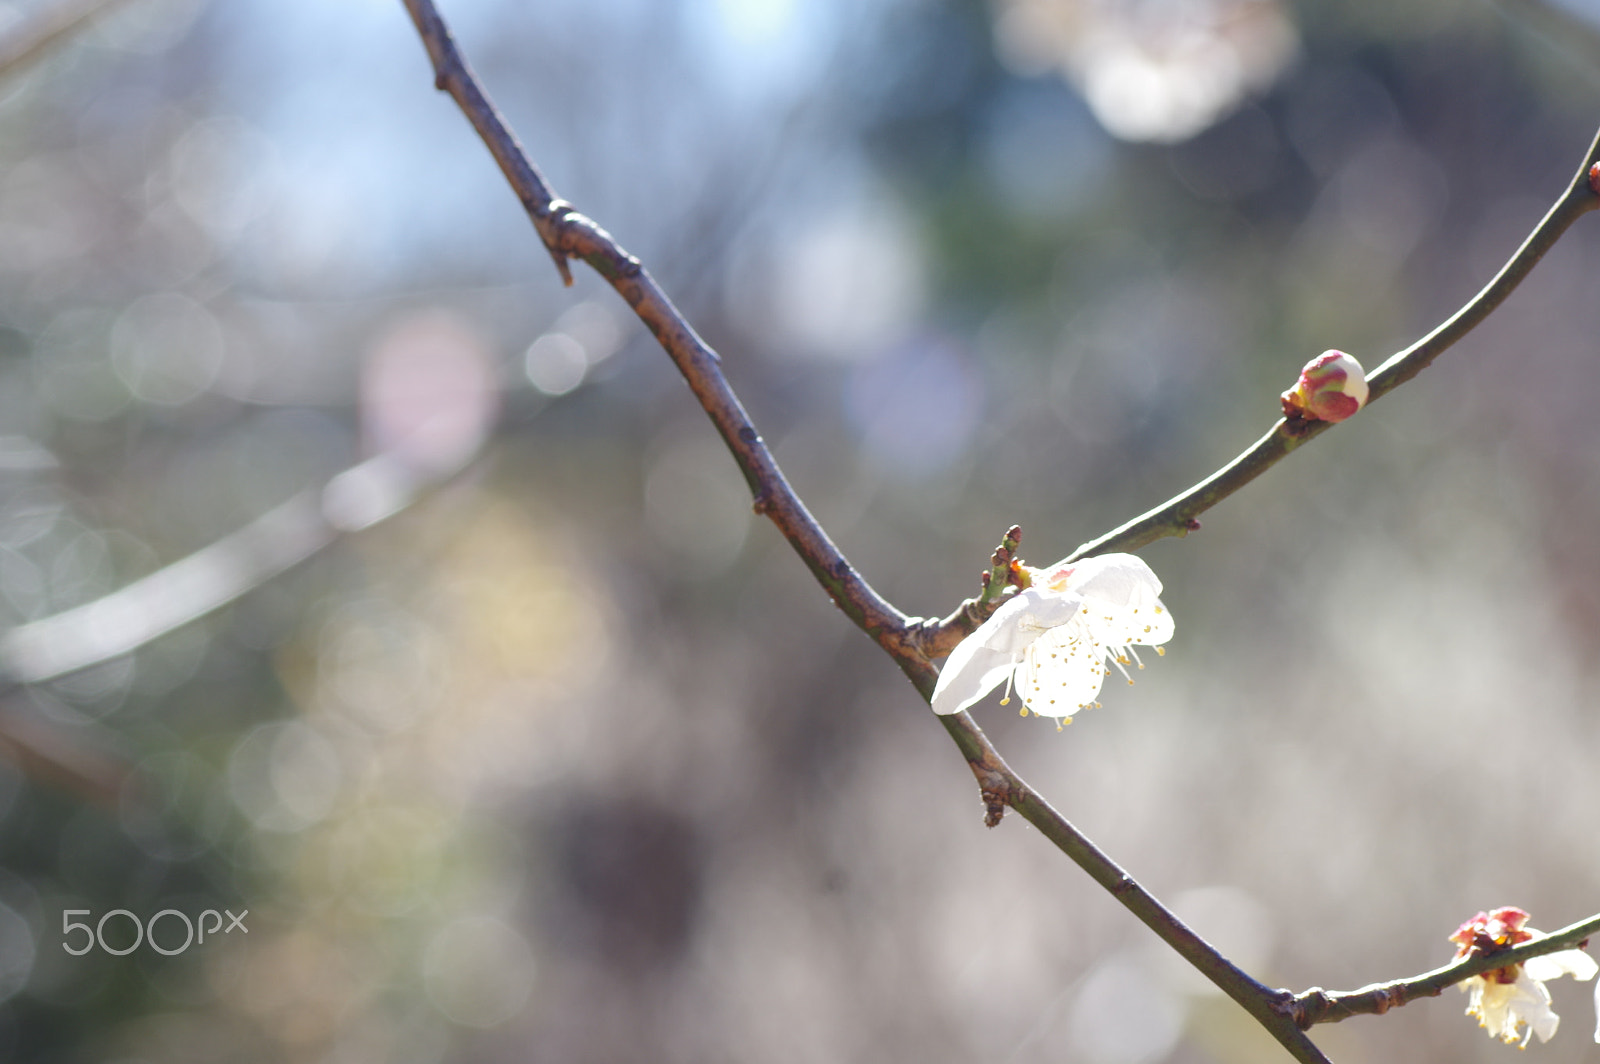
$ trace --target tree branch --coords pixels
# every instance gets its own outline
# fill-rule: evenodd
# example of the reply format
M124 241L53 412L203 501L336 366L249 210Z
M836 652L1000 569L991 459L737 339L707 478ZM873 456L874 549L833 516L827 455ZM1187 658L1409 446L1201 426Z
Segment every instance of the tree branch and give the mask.
M752 492L756 512L768 515L839 607L895 660L925 699L930 698L938 674L931 662L984 619L1002 596L1020 531L1013 529L996 552L982 593L940 622L912 621L885 600L853 570L786 481L723 374L719 358L695 332L637 260L600 227L554 195L504 123L460 55L432 0L403 0L433 63L436 86L452 96L495 158L569 285L568 258L581 258L603 276L651 330L675 364L735 458ZM1173 948L1257 1019L1299 1062L1327 1064L1327 1059L1298 1027L1293 994L1269 989L1244 973L1192 931L1038 795L1006 763L967 714L940 717L978 781L991 827L1011 806ZM1256 447L1182 496L1079 550L1073 556L1130 549L1199 527L1194 518L1327 427L1326 423L1279 423ZM1473 302L1429 336L1381 367L1372 383L1375 397L1407 380L1491 311L1575 218L1598 204L1584 177L1587 200L1572 189L1508 265ZM1586 167L1600 150L1598 138Z
M1545 936L1503 950L1472 956L1411 978L1370 985L1354 991L1330 992L1315 987L1281 1001L1277 1008L1303 1029L1319 1023L1332 1023L1357 1015L1382 1013L1421 997L1436 997L1446 988L1478 974L1562 950L1580 947L1589 937L1600 931L1600 915L1596 915Z
M1328 1060L1311 1041L1283 1003L1292 994L1270 989L1241 970L1184 923L1027 784L1006 763L966 713L958 713L939 718L964 753L980 785L987 811L986 823L995 824L1006 806L1013 808L1153 932L1255 1018L1301 1064L1329 1064Z
M43 683L126 654L221 607L312 556L343 533L362 530L407 506L424 482L394 458L380 454L334 476L323 489L302 492L239 529L184 558L90 602L0 633L0 683L14 685Z
M1388 359L1369 376L1369 405L1415 376L1482 321L1505 300L1554 243L1581 216L1600 207L1600 191L1595 188L1589 172L1600 160L1600 138L1598 134L1572 182L1500 272L1460 310L1422 339ZM1167 536L1182 536L1199 527L1198 516L1251 481L1305 443L1333 427L1328 421L1280 420L1257 443L1226 466L1178 496L1094 540L1080 545L1067 560L1116 551L1132 551Z
M908 633L907 618L860 577L794 492L722 372L719 357L696 333L641 264L600 227L554 196L465 63L432 0L404 0L434 66L436 87L452 96L495 158L568 284L572 281L567 259L582 259L605 278L656 337L671 358L734 457L753 495L755 512L769 517L843 612L908 671L926 664Z
M469 71L431 0L404 0L434 65L436 85L455 99L496 159L570 284L565 259L580 257L604 277L651 330L678 368L735 458L753 494L756 512L768 515L841 609L892 657L926 700L938 678L920 639L923 628L889 604L855 572L788 484L723 374L718 356L705 344L639 263L600 227L554 196ZM1303 1064L1329 1064L1303 1032L1271 1005L1281 996L1251 979L1201 939L1055 811L1011 770L966 713L940 718L979 781L991 827L1011 805L1160 936L1249 1011ZM996 552L977 609L958 612L966 625L980 622L979 610L998 601L1008 583L1020 530L1013 529Z
M942 619L928 619L913 621L914 627L911 634L923 655L929 659L947 656L959 641L983 623L1001 601L1007 588L1016 585L1017 550L1020 542L1021 528L1013 525L991 557L991 567L980 574L981 591L977 596L964 600L953 613Z

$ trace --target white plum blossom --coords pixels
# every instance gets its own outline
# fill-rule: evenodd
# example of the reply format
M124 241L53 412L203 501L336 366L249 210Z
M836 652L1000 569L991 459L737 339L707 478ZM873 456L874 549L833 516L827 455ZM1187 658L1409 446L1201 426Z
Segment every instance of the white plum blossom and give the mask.
M949 714L967 709L1005 681L1008 686L1006 703L1013 687L1028 711L1069 722L1075 712L1095 706L1104 680L1113 666L1127 678L1127 665L1143 666L1133 648L1135 644L1160 648L1174 633L1174 620L1159 598L1163 585L1145 562L1129 554L1109 554L1040 569L1020 566L1032 583L1008 600L952 651L941 671L931 701L936 713Z
M1568 974L1581 981L1595 977L1600 965L1580 948L1556 952L1492 970L1458 983L1462 991L1471 994L1466 1014L1476 1017L1490 1036L1507 1043L1521 1042L1524 1047L1535 1034L1543 1043L1555 1034L1560 1022L1545 982ZM1529 914L1515 907L1505 907L1479 914L1459 928L1450 938L1459 945L1455 960L1477 955L1490 954L1537 938L1542 932L1524 926Z

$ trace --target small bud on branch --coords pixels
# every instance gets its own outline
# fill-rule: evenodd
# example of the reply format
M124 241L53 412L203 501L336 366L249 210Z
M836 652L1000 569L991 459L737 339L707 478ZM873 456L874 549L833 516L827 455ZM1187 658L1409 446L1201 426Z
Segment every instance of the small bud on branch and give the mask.
M1369 392L1363 368L1354 357L1331 349L1307 363L1302 370L1295 386L1281 396L1283 415L1290 420L1318 420L1338 423L1354 415L1367 400Z

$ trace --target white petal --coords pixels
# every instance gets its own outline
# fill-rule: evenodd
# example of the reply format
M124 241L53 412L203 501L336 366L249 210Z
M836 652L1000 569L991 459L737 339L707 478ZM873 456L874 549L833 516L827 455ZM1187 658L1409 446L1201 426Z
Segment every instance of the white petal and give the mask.
M936 712L943 714L959 712L976 703L1006 679L1022 656L1027 647L1053 626L1065 623L1077 614L1081 600L1076 596L1031 587L1006 600L987 620L957 645L943 665L933 694L932 705Z
M1516 994L1511 1004L1512 1015L1525 1021L1543 1043L1555 1034L1559 1023L1559 1018L1551 1008L1551 998L1543 983L1531 977L1524 968L1518 975L1515 985Z
M1489 1035L1497 1039L1507 1040L1507 1034L1514 1035L1514 1022L1511 1012L1512 999L1516 989L1509 985L1496 983L1479 976L1464 981L1460 986L1471 994L1466 1014L1477 1016Z
M1020 653L1046 629L1066 623L1076 615L1081 603L1080 596L1035 587L1024 590L1006 601L967 638L992 649Z
M968 643L997 650L1014 650L1022 648L1014 643L1017 638L1022 617L1033 612L1036 607L1036 597L1030 589L1006 600L980 625L962 641L951 655L952 661L961 648Z
M1534 958L1524 963L1523 969L1529 978L1543 982L1564 975L1570 975L1581 981L1593 978L1600 969L1595 960L1582 950L1572 949Z
M1069 591L1081 594L1090 610L1089 616L1098 637L1109 646L1142 645L1159 645L1168 641L1174 633L1173 618L1159 598L1162 583L1143 560L1128 554L1111 554L1088 559L1076 566L1067 583Z
M1126 602L1134 587L1143 588L1153 595L1160 595L1162 583L1150 567L1139 557L1124 552L1089 557L1075 564L1067 581L1067 590Z
M1595 1042L1600 1043L1600 981L1597 981L1595 999L1597 1019L1597 1024L1594 1036Z
M1101 690L1105 674L1106 647L1082 613L1068 623L1052 629L1039 638L1032 648L1025 668L1019 670L1017 679L1018 689L1030 710L1044 716L1069 717L1094 703Z
M938 714L952 714L963 710L979 701L1003 682L1015 667L1014 654L986 647L977 642L975 632L955 648L941 669L931 700L932 707Z

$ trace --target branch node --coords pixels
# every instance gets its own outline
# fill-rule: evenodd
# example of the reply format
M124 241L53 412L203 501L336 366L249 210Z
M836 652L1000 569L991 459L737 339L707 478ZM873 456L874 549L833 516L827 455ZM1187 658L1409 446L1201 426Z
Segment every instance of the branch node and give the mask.
M1291 991L1281 990L1271 1006L1274 1011L1287 1017L1301 1030L1306 1030L1315 1025L1320 1017L1327 1013L1333 1005L1333 999L1322 987L1313 987L1298 996Z
M772 510L773 500L769 491L764 488L754 496L752 507L753 512L759 516L765 516Z
M547 220L548 233L541 234L565 287L572 287L575 282L567 260L574 254L567 238L568 229L567 222L576 213L571 204L556 197L543 206L542 210L534 209L535 216L543 212Z
M1008 791L1004 786L998 787L985 786L980 790L985 809L984 823L986 827L993 828L999 825L1003 817L1008 804Z

